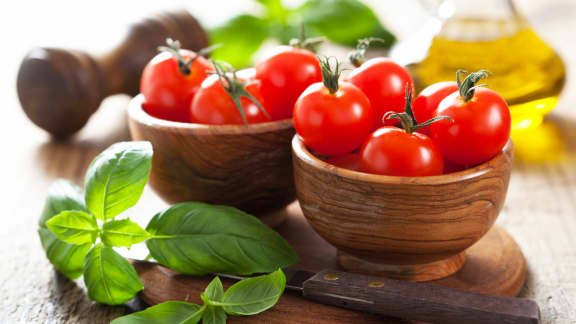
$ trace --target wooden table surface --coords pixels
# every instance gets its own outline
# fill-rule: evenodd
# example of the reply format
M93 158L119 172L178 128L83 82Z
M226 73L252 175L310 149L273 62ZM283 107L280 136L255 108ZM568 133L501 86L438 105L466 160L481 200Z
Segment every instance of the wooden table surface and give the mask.
M0 74L3 104L2 111L0 169L2 173L0 191L3 224L0 229L0 323L106 323L125 312L125 308L101 306L88 300L84 294L81 281L71 282L56 274L45 257L36 232L38 218L48 186L55 179L61 177L70 179L79 184L90 161L99 152L114 142L130 139L125 123L124 110L128 98L120 96L107 100L85 129L71 141L62 143L51 141L48 136L31 124L20 111L15 91L15 79L18 63L31 41L43 44L60 39L57 33L42 39L29 35L46 31L28 29L28 34L14 34L7 37L1 58L3 67ZM538 132L517 142L517 154L507 201L499 221L515 238L523 250L529 265L527 282L521 296L535 299L541 307L544 323L576 323L576 84L572 78L576 73L576 38L572 32L576 27L576 3L572 0L543 1L518 0L518 4L542 34L552 42L566 61L568 80L560 104ZM40 26L67 16L53 10L47 19L41 10L29 16L24 4L14 11L1 9L2 31L15 30L34 21ZM131 215L146 220L165 204L148 188L139 205L130 211ZM81 18L73 17L73 23L81 23L90 11L75 7ZM67 43L55 41L59 46ZM16 47L11 51L12 40ZM86 18L89 23L97 20ZM524 142L530 142L529 150ZM65 27L51 28L56 31Z

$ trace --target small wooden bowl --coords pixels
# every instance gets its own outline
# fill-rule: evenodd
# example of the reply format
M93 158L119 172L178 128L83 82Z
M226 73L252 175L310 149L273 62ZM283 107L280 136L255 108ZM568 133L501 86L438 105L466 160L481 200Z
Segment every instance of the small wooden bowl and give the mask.
M302 210L308 221L317 233L337 248L339 264L347 270L412 281L426 281L446 277L458 271L465 264L465 250L475 243L489 231L502 208L506 195L511 170L513 147L511 140L501 153L488 162L460 172L431 177L399 177L368 174L339 168L322 161L311 153L296 135L292 144L296 191Z
M166 202L173 203L185 201L199 201L216 204L233 206L263 218L265 213L284 207L295 199L295 195L290 148L290 142L295 133L292 119L263 123L246 125L209 125L166 121L150 116L141 108L145 98L140 94L131 101L128 110L130 131L133 139L150 141L154 148L153 164L149 184ZM286 213L275 213L273 219L261 219L273 227L284 220L278 218Z

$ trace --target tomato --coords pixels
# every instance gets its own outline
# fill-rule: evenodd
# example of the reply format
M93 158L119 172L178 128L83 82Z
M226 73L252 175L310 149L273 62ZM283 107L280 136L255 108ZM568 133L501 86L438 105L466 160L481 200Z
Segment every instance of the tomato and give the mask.
M458 91L458 86L456 82L446 81L448 82L441 82L430 85L420 92L420 94L415 98L412 106L413 108L413 113L418 123L423 123L433 118L439 104L444 98L453 93ZM429 126L419 129L420 133L428 134Z
M452 94L441 101L436 112L437 116L441 115L451 117L454 121L443 120L430 125L430 134L446 159L454 163L467 166L475 165L489 160L500 152L509 139L511 126L511 118L509 109L504 99L492 90L484 88L477 88L469 101L465 102L458 92Z
M218 75L211 75L202 84L200 89L193 100L189 109L190 120L194 123L220 125L227 124L244 124L245 122L230 93L223 87ZM250 99L246 97L241 97L240 101L245 114L247 123L257 123L270 121L267 115ZM259 81L253 80L243 85L246 91L262 104L263 100L261 94ZM240 77L236 82L243 82L248 81ZM233 76L229 72L228 77L233 81Z
M361 160L361 171L375 174L395 176L407 176L411 177L441 175L443 171L443 158L441 153L434 141L427 136L418 132L408 133L404 130L394 126L384 126L372 133L365 142L360 152Z
M189 73L185 74L179 67L178 60L170 52L162 52L152 59L146 66L143 71L140 86L140 91L145 96L144 110L151 115L160 118L173 121L184 122L189 122L189 108L191 102L203 81L208 76L207 72L213 70L209 61L202 56L198 56L189 67ZM186 50L178 50L184 60L190 60L196 57L196 53Z
M317 152L326 155L334 156L348 153L361 146L371 129L373 121L373 111L369 101L365 94L353 84L346 82L339 83L336 91L332 92L320 82L309 86L296 102L294 110L294 124L297 132L307 146Z
M375 58L367 61L350 73L348 77L349 81L358 87L366 94L370 101L375 112L375 116L373 124L374 130L382 126L382 119L384 114L389 111L402 112L405 105L405 90L407 85L413 89L413 83L410 73L404 68L388 58ZM395 125L397 120L387 120L384 125Z
M326 160L326 162L338 167L355 171L359 171L361 168L361 161L359 153L350 153L344 155L333 157Z
M295 102L303 91L309 86L314 83L322 81L322 75L318 60L316 56L313 52L306 49L288 46L279 46L270 53L260 62L256 64L256 78L262 82L261 88L262 96L268 107L270 107L270 116L275 120L290 118L292 117Z

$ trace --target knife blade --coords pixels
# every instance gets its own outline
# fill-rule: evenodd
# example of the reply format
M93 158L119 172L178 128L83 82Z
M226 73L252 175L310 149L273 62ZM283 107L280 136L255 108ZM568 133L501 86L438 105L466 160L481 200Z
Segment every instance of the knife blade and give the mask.
M416 283L330 270L325 270L315 273L300 270L284 269L286 276L286 288L301 293L303 297L320 303L366 312L412 320L450 324L536 324L540 323L540 311L536 302L528 299L509 297L485 295L457 289L438 286L422 283ZM217 276L234 280L242 280L248 277L223 274Z

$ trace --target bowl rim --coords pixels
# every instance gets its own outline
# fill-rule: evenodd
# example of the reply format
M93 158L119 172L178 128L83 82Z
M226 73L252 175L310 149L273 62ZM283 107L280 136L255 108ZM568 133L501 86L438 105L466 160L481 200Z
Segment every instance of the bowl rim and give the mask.
M490 160L470 168L461 171L434 176L411 177L382 175L372 174L341 168L328 163L320 159L311 153L298 135L297 133L292 140L292 147L293 155L298 159L318 170L355 181L360 181L369 183L388 184L417 185L437 185L454 183L475 178L484 175L492 170L498 165L502 164L499 160L508 159L504 163L512 163L513 142L510 138L502 150L502 151Z
M257 134L293 128L293 119L286 119L268 122L243 125L213 125L193 123L178 122L166 120L154 117L145 112L142 106L145 99L141 93L131 99L127 109L128 113L128 118L133 121L146 126L157 129L172 132L201 135L206 134L215 135L219 134L223 135L230 134Z

